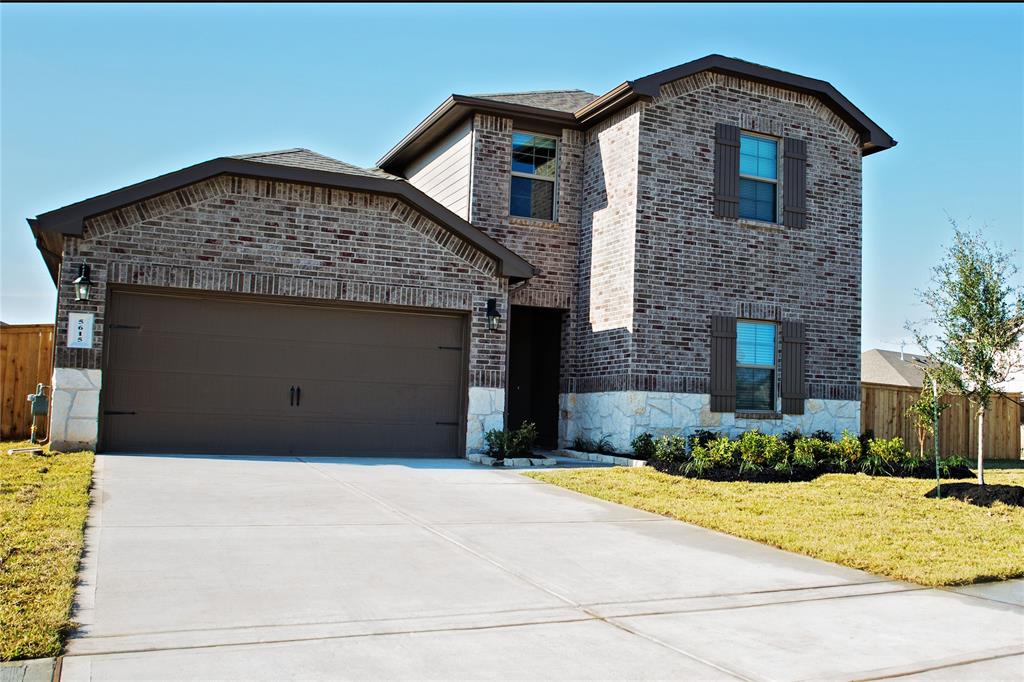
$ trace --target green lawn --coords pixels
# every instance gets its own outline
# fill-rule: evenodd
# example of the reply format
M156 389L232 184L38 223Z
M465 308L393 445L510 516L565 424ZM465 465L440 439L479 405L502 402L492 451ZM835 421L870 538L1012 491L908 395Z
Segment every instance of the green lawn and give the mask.
M60 652L63 639L71 625L70 615L89 499L93 461L92 452L7 455L8 447L28 447L29 443L0 443L0 593L0 660L54 656Z
M953 499L933 500L922 496L934 487L934 481L841 474L824 475L810 482L778 483L715 482L673 476L647 468L621 468L569 469L526 474L534 478L592 496L881 575L930 586L954 585L1024 576L1024 509L998 504L990 508L976 507ZM1024 485L1024 470L987 470L986 482Z

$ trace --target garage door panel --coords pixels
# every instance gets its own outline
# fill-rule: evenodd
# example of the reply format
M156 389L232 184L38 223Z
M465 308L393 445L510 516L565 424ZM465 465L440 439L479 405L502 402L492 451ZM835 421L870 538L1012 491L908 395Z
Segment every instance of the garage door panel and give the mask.
M143 421L132 415L107 415L104 420L105 437L117 444L116 451L133 452L236 454L287 454L292 442L293 427L289 420L263 417L244 417L234 416L226 419L219 415L193 414L188 417L189 429L179 427L178 414L151 414ZM235 436L240 431L248 434L248 441L242 441Z
M465 385L464 319L458 316L373 309L291 305L233 299L189 297L115 290L110 304L104 391L103 444L109 451L294 453L453 456L459 455ZM290 404L290 387L301 388L301 404Z
M324 444L339 443L345 455L352 456L445 457L458 447L458 431L456 427L440 425L401 424L391 425L385 430L375 434L371 429L362 427L356 422L341 423L333 421L314 420L305 423L310 436L304 449L298 448L294 454L312 454L329 455L338 453L337 446Z
M297 377L304 380L321 379L342 382L360 382L407 383L410 376L415 377L416 383L426 383L452 386L462 381L462 352L439 350L435 347L413 348L352 347L345 345L344 350L345 356L326 363L322 356L309 351L292 359ZM342 352L335 347L330 353Z
M109 409L142 413L155 411L193 413L199 411L220 414L258 414L269 416L280 414L283 408L288 406L290 385L281 378L198 374L187 374L165 370L147 372L139 370L120 370L110 373L106 382L110 397L106 404Z
M450 386L444 385L431 386L402 383L389 384L365 382L321 382L313 381L301 383L301 404L298 411L304 416L320 419L328 417L361 422L376 421L389 427L401 424L421 424L432 425L437 422L448 422L458 419L459 405L448 400L452 390Z

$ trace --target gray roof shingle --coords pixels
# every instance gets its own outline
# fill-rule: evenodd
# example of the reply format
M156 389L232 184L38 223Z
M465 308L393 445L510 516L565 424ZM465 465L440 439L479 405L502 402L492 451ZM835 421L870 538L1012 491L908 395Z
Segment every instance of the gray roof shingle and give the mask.
M302 148L244 154L228 157L237 159L282 166L286 166L341 173L352 175L381 178L395 180L400 178L375 168L368 169L357 166Z
M565 90L531 91L519 92L470 95L471 97L565 112L572 113L594 100L597 99L598 95L577 89Z
M896 351L873 349L861 353L861 382L921 388L924 376L921 365L916 361L925 361L924 356Z

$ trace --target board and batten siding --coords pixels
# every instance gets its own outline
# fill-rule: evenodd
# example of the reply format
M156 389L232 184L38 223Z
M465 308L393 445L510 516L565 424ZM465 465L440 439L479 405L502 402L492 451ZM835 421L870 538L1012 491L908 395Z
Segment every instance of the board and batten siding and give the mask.
M411 184L465 220L469 220L472 152L472 120L468 119L464 123L456 128L427 152L412 162L406 170L405 175Z

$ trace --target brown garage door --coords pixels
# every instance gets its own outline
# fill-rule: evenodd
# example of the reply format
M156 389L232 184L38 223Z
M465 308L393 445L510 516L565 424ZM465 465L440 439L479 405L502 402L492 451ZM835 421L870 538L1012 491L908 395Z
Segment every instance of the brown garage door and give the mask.
M464 383L464 320L461 316L358 308L340 308L121 291L113 293L107 317L107 351L103 393L102 444L107 451L398 456L459 456L462 430Z

